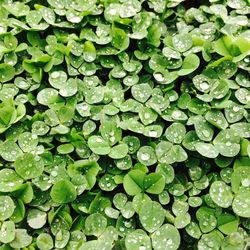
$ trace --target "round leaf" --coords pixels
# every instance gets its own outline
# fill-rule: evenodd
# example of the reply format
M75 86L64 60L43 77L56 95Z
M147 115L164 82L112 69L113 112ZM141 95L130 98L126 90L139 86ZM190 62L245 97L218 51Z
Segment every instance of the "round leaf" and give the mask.
M2 220L2 221L7 219L13 214L15 207L13 200L8 196L0 196L0 220Z
M152 245L154 249L159 250L164 249L168 249L175 250L179 248L180 242L180 235L178 231L173 225L169 224L164 224L163 226L152 234Z
M160 204L154 201L148 201L144 202L139 212L139 219L142 225L145 229L147 231L150 233L151 233L158 229L163 223L165 219L165 213L163 209Z
M34 155L30 153L27 153L17 158L14 164L15 169L18 174L24 179L32 179L38 177L42 174L44 168L44 164L42 160L39 156L34 156Z
M75 186L69 181L67 180L61 180L57 182L53 185L53 186L50 193L52 200L57 203L67 203L71 202L75 200L77 195L76 192Z
M229 207L232 203L233 197L230 187L225 184L224 182L220 181L216 181L212 183L209 193L213 201L219 206L225 208Z

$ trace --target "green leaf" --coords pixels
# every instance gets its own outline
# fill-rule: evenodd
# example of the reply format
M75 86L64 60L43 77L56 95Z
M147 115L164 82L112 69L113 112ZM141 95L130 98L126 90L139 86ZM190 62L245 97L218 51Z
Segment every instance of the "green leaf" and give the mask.
M195 148L197 151L198 152L203 156L209 158L216 158L219 154L217 150L214 145L209 143L208 143L199 142L195 143Z
M63 71L55 71L51 73L49 77L49 82L51 86L57 89L59 89L63 87L66 83L67 79L67 74Z
M120 159L124 158L127 154L128 152L128 148L127 144L123 143L122 143L120 144L119 144L111 148L111 150L109 154L109 158L110 157L114 159Z
M1 194L0 199L0 220L2 221L8 219L13 214L15 206L13 200L8 196L2 196Z
M26 4L22 2L15 2L13 3L9 3L2 6L12 14L17 17L24 16L28 13L30 9L28 5L24 5Z
M96 50L94 45L91 41L87 41L84 43L83 56L84 60L87 62L93 62L96 58Z
M127 249L141 249L150 250L151 248L151 242L149 236L142 230L138 229L128 234L127 235L125 239L125 245Z
M240 149L240 137L231 129L227 129L219 132L219 133L215 138L213 141L215 147L218 152L222 155L227 157L231 157L235 156L239 153Z
M47 106L51 103L53 103L53 102L58 96L58 91L52 88L45 88L43 89L38 93L37 98L38 103L42 104L43 105Z
M155 194L159 194L164 190L165 184L165 180L163 176L161 174L157 173L151 173L145 177L143 185L144 188L147 193Z
M172 249L175 250L179 248L180 242L180 236L179 232L173 225L169 224L165 224L157 230L152 234L152 247L153 245L154 249L159 250L164 248L167 246L168 249Z
M6 141L0 145L0 154L3 159L7 161L13 162L14 161L20 156L22 155L22 151L21 150L14 141L8 141L8 140Z
M155 201L148 201L144 202L139 212L139 219L144 229L150 233L151 233L155 231L160 228L160 227L163 223L165 219L165 214L163 209L160 204Z
M42 174L44 168L44 164L42 160L41 160L39 156L34 156L33 154L29 153L25 153L24 155L17 157L16 161L15 159L14 165L16 172L24 179L32 179L38 177Z
M165 133L166 137L169 141L173 143L180 144L184 138L186 133L186 129L184 125L180 123L173 123L166 129Z
M38 248L41 250L48 250L52 249L54 244L53 245L53 240L51 236L47 233L41 233L37 238L37 239L36 243Z
M229 207L232 203L233 197L231 190L231 188L221 181L217 181L213 182L210 188L209 194L210 194L212 200L219 206L225 208Z
M179 34L175 35L172 39L172 42L175 49L180 52L184 52L191 48L193 43L192 41L192 37L188 34Z
M12 99L8 99L4 101L0 104L0 121L3 125L7 127L8 126L13 122L13 119L15 119L15 110L14 103Z
M18 138L18 143L21 149L25 152L31 152L36 149L36 148L38 144L38 139L37 135L35 135L29 132L23 132Z
M186 232L192 237L196 239L199 239L200 238L202 234L199 227L197 223L193 222L189 223L185 228Z
M141 192L142 192L144 184L145 175L146 174L139 170L132 170L126 175L125 176L123 181L123 185L125 190L127 194L132 195L130 196L136 195Z
M247 191L238 193L235 197L233 201L232 208L235 214L237 214L239 216L247 218L250 216L250 203L249 198L250 192L248 189Z
M178 75L182 76L187 75L191 73L196 70L199 66L200 62L200 60L198 56L194 54L188 54L190 55L186 56L184 60L181 68L178 72Z
M9 81L13 79L15 75L15 69L11 66L8 64L3 63L1 64L0 65L0 82L4 83L5 82Z
M111 149L107 141L106 141L100 136L91 136L88 140L88 145L91 150L96 154L101 155L105 155L110 153Z
M236 232L238 228L239 222L238 218L228 213L222 213L218 218L218 229L223 233L227 235L230 235L231 233Z
M23 183L23 179L18 175L16 173L14 170L6 168L7 169L4 169L0 170L0 191L3 192L12 192L20 188L21 184Z
M171 183L174 179L174 170L172 166L164 163L159 163L161 164L158 164L156 168L156 172L161 174L164 178L165 179L165 183L167 184Z
M53 201L60 204L67 203L71 202L75 200L77 195L76 192L75 186L69 181L67 180L60 180L54 184L51 190L50 195Z
M9 243L13 241L15 237L15 224L14 222L10 220L11 221L5 221L1 224L0 233L0 240L1 242L7 244L5 243Z
M128 48L130 41L129 37L128 36L124 30L119 28L113 27L112 28L112 44L113 46L121 51L126 50Z
M161 34L161 30L158 23L155 23L150 26L149 26L147 38L147 43L156 47L160 47L159 46L161 42L160 40Z
M98 213L93 213L86 218L85 223L85 231L86 235L92 235L97 236L97 237L101 235L107 226L107 219L102 215Z
M139 161L140 162L145 165L148 166L150 166L156 163L156 161L157 161L155 152L153 148L149 146L144 146L142 147L141 147L137 153L137 157Z
M27 216L27 222L30 227L34 229L38 229L43 227L46 224L47 216L46 212L41 211L37 209L30 209Z
M28 234L26 229L16 229L15 236L14 240L10 243L10 246L15 249L16 247L16 249L21 248L23 248L30 245L32 241L32 237Z

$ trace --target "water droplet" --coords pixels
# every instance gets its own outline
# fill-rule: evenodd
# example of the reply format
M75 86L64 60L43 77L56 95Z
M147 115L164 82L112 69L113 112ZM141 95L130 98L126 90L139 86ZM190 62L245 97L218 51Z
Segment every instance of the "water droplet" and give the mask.
M233 110L235 112L237 112L241 109L239 107L235 106L234 105Z
M142 153L141 155L141 159L145 161L149 160L150 159L150 155L146 153Z
M205 90L209 89L209 84L207 82L203 82L200 84L200 88L203 90Z
M156 132L158 131L149 131L149 136L152 137L156 137L158 133Z
M241 181L242 186L247 187L249 187L250 185L250 179L246 178Z

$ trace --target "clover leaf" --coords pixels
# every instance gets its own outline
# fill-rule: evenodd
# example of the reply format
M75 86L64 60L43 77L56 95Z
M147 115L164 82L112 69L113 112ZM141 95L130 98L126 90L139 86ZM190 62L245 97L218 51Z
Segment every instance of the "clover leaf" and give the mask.
M127 155L128 151L128 147L127 144L123 143L122 143L118 145L117 145L112 148L111 149L109 155L111 158L115 159L119 159L123 158Z
M4 221L1 226L0 236L0 240L1 242L7 244L5 243L9 243L13 241L15 237L15 224L14 222L10 220L11 221Z
M178 248L180 244L180 235L178 231L173 225L169 224L165 224L162 226L152 234L152 244L155 250L156 249L161 249L167 246L169 250L170 249L178 249Z
M157 160L156 157L155 153L153 148L149 146L144 146L142 147L141 147L137 153L138 160L143 164L147 166L149 166L155 164Z
M198 56L194 54L189 54L184 60L181 68L178 72L178 76L179 75L181 76L186 75L191 73L197 69L200 63L200 60Z
M13 241L10 244L11 247L14 248L23 248L30 245L32 241L32 237L28 234L26 229L23 229L19 228L21 229L16 229L15 233L15 237Z
M13 214L15 206L13 200L8 196L0 196L0 218L2 221L8 219Z
M112 45L116 48L120 50L120 51L125 50L128 48L129 44L130 41L128 36L125 31L119 28L113 27L112 30Z
M150 233L151 233L158 229L163 223L165 219L164 211L160 204L154 201L146 201L142 206L139 212L139 219L143 227L147 231Z
M38 177L42 174L44 167L43 161L37 155L36 158L33 154L29 153L27 153L22 156L21 156L16 159L14 164L16 172L24 179L31 179L37 177Z
M16 190L20 188L20 187L23 182L23 180L14 170L10 169L4 169L0 170L0 181L1 185L0 190L2 192L11 192Z
M219 132L219 133L215 138L213 142L215 147L221 155L228 157L232 157L236 155L237 155L240 150L240 146L239 141L240 143L240 138L237 133L230 129L226 129Z
M110 153L111 149L107 141L106 141L100 136L91 136L88 140L88 144L91 150L95 153L99 155L105 155Z
M105 217L102 215L98 213L94 213L90 215L86 218L85 225L85 232L87 235L91 235L100 236L103 232L105 229L107 225L107 221Z
M53 248L53 240L51 236L49 234L45 233L41 233L37 238L36 245L37 243L37 246L40 250L51 249Z
M11 66L8 64L3 63L1 64L0 65L0 82L4 83L5 82L9 81L13 79L15 75L15 69Z
M30 210L27 216L27 222L30 227L36 229L41 228L45 225L47 217L47 215L46 213L41 211L37 209L32 209L34 210Z
M197 142L195 145L195 147L197 151L198 152L202 155L208 158L216 158L218 155L219 154L214 145L213 145L209 143Z
M66 180L60 180L54 184L51 190L50 194L53 201L59 203L66 203L74 201L76 197L77 196L75 187L70 181Z
M220 181L217 181L213 182L210 188L210 190L209 192L212 200L218 205L225 208L230 206L232 202L233 198L233 196L229 186L227 186L224 182Z
M233 201L232 207L234 212L238 215L242 217L249 217L249 209L250 205L249 198L249 190L245 191L247 192L241 192L236 195Z
M150 239L145 232L145 231L139 229L129 233L126 237L125 242L125 246L128 248L141 249L139 248L147 250L151 249L151 244Z
M145 176L145 175L142 171L138 170L131 170L124 178L123 183L125 191L130 195L135 195L139 193L143 190L143 183Z

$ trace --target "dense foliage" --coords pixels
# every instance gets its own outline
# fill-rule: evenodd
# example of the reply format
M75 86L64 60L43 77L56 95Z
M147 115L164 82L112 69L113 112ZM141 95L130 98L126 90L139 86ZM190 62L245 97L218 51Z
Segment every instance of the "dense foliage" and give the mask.
M22 0L0 0L0 222L0 250L14 249L121 250L170 250L183 249L214 250L242 250L250 244L250 79L250 35L249 24L250 0L165 0Z

